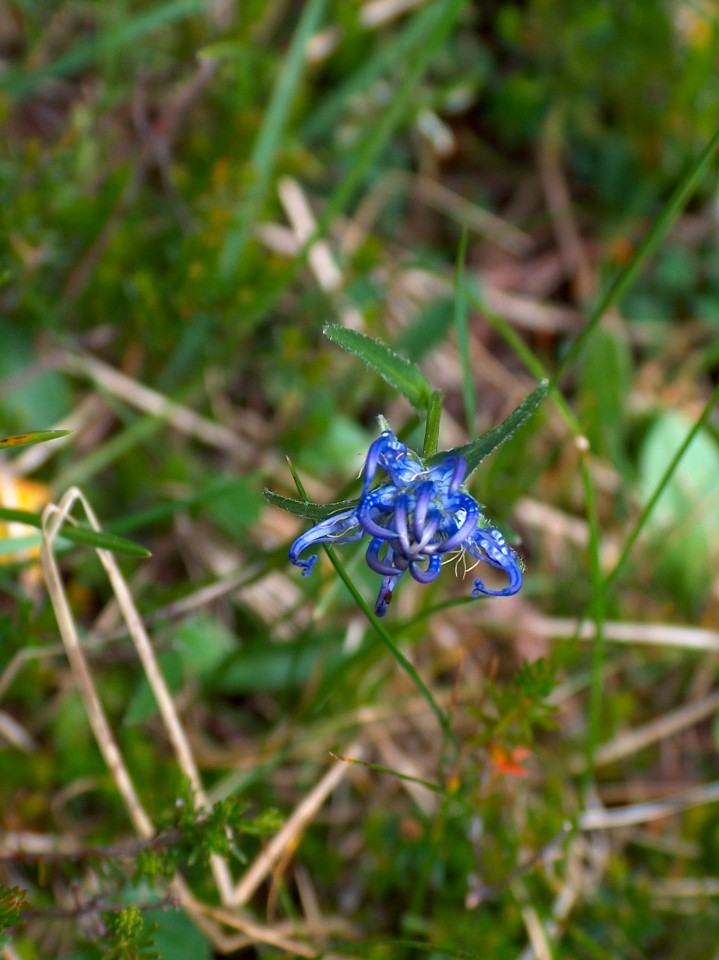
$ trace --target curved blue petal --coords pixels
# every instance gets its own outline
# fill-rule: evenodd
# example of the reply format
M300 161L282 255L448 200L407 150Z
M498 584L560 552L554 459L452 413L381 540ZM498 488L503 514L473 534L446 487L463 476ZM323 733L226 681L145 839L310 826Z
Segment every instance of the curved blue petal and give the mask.
M417 561L411 561L409 567L411 576L418 582L423 584L427 584L433 581L438 577L441 570L441 558L438 553L429 557L429 562L426 568L421 567Z
M357 515L357 510L353 508L320 521L307 531L299 536L292 544L288 553L289 558L292 563L303 568L303 576L309 575L314 564L317 560L317 555L313 555L306 559L300 559L299 555L308 547L317 543L325 542L339 545L356 541L361 539L365 532L358 522Z
M415 539L420 542L424 535L426 522L430 503L435 492L435 483L424 481L416 485L415 493L414 514L413 523Z
M477 502L469 494L455 494L451 499L452 510L459 514L455 520L455 531L445 531L449 533L446 540L437 548L437 552L444 553L450 552L460 546L471 537L475 536L477 529L476 525L479 514L479 508Z
M467 469L466 460L460 456L451 456L445 458L438 464L430 468L427 472L428 479L440 484L447 493L451 495L455 494L459 489L465 477Z
M421 462L414 457L406 445L399 441L392 431L386 430L371 444L365 463L363 489L363 496L367 495L378 468L383 468L395 485L405 485L412 482L423 469Z
M394 512L394 521L396 529L396 536L402 553L408 558L411 554L412 548L410 543L408 521L408 508L410 499L408 495L404 494L397 497Z
M366 495L361 497L356 512L357 519L364 531L374 537L378 537L382 539L394 539L398 536L396 530L389 526L394 511L397 494L396 488L392 485L386 485L377 488ZM388 515L386 525L378 524L377 517L373 513L381 516L383 512Z
M378 617L383 617L386 613L388 607L392 600L394 587L403 573L384 577L380 588L375 606L375 612Z
M404 572L406 565L400 568L394 564L395 553L392 547L388 544L386 540L374 537L368 546L366 554L366 560L367 564L373 571L386 576L397 576ZM387 547L384 558L380 557L380 551L384 545Z
M506 543L505 539L499 530L492 528L480 528L472 538L465 541L465 547L477 558L495 567L504 571L508 578L507 586L499 590L494 590L486 586L480 578L475 580L472 596L477 597L481 595L496 596L512 596L520 590L523 580L522 572L517 554Z

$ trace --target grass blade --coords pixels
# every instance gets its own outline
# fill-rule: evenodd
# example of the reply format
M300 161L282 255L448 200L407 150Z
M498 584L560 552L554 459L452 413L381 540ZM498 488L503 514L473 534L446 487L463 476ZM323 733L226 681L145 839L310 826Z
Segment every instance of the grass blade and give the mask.
M250 166L255 178L246 198L238 204L233 223L226 236L220 260L220 273L225 279L236 270L243 253L249 234L249 230L269 189L275 167L276 158L283 138L291 106L294 100L306 62L306 49L308 41L318 28L326 5L326 0L309 0L302 13L251 155Z
M69 435L70 431L62 430L50 430L46 431L37 431L9 437L0 438L0 449L4 449L19 446L36 444L64 437Z
M719 385L713 391L699 416L671 460L656 487L626 538L621 554L605 580L605 589L612 585L621 571L636 541L670 480L677 469L683 457L697 435L707 422L713 410L719 402Z
M436 19L436 12L431 4L427 4L424 8L415 14L403 30L385 44L331 94L325 100L304 124L300 132L302 137L308 141L315 141L328 134L340 118L347 102L354 96L365 94L368 89L399 63L404 63L424 44L433 31Z
M428 459L432 457L436 454L438 443L440 423L442 409L443 393L438 390L433 392L427 413L425 432L422 454L423 459Z
M415 46L417 52L414 61L409 60L400 83L394 93L386 110L379 118L364 141L355 147L351 165L326 204L316 230L303 244L281 275L272 290L259 295L242 319L247 327L255 327L266 317L278 300L294 281L305 264L309 252L315 243L325 235L330 224L349 206L355 192L367 175L411 104L418 82L431 64L432 58L448 33L464 5L465 0L446 0L443 4L438 1L428 6L428 15L422 33Z
M114 534L105 531L99 532L85 526L65 524L61 534L64 539L132 557L145 559L151 556L150 552L145 548ZM0 520L11 522L21 523L42 530L42 519L40 515L23 510L0 507Z
M387 110L378 120L367 138L356 149L354 162L328 202L315 236L310 237L298 256L306 257L306 252L319 237L324 235L328 226L342 210L348 206L356 189L362 182L392 133L410 106L419 81L428 68L437 50L444 40L464 5L464 0L445 0L444 4L437 2L429 5L430 12L421 41L417 44L415 58L407 63L402 80L394 92Z
M719 128L674 190L659 216L635 251L629 262L616 276L592 312L585 326L568 351L552 378L552 385L556 384L576 359L592 332L609 309L618 303L634 283L645 262L652 256L683 209L708 169L719 146Z
M467 230L465 226L462 233L457 254L455 278L454 303L454 319L457 348L460 360L462 380L462 393L467 432L471 436L474 432L474 427L476 419L476 404L474 382L472 372L469 344L468 306L464 278L464 267L466 260L467 238Z

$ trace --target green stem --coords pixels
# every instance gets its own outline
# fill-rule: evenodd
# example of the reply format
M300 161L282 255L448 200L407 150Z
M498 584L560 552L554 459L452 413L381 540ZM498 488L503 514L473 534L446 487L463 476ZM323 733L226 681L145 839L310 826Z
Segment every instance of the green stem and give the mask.
M628 264L617 274L593 310L584 328L567 352L552 378L551 385L556 385L578 356L591 334L607 311L619 302L635 281L644 263L655 251L683 209L707 170L719 145L719 128L702 152L676 187L659 216L636 249Z
M588 453L580 453L582 463L581 474L583 483L589 530L589 544L590 572L592 587L592 601L589 614L595 625L595 630L592 648L589 712L586 748L586 765L582 782L582 793L585 804L588 797L594 766L594 759L600 736L603 700L605 648L604 635L604 623L606 611L606 589L601 566L601 552L600 525L595 488L588 463L583 462L588 457Z
M674 455L651 496L642 510L626 540L621 554L613 568L604 581L604 586L607 590L615 581L624 565L632 548L658 501L689 447L699 432L706 423L713 409L719 401L719 386L716 386L704 407L701 414Z
M395 643L390 635L371 610L340 562L333 548L325 545L324 549L338 574L380 639L388 649L399 665L410 678L426 701L438 720L446 739L453 740L454 736L448 718L439 705L413 665L404 655Z
M332 547L325 544L324 548L326 553L338 574L380 639L412 681L426 701L437 718L443 731L445 742L455 740L449 719L440 707L415 668L399 649L388 632L379 621L347 573ZM307 494L301 480L289 458L288 463L300 496L307 500Z
M432 394L428 408L423 447L422 456L425 460L431 457L437 452L443 395L441 391L435 390Z

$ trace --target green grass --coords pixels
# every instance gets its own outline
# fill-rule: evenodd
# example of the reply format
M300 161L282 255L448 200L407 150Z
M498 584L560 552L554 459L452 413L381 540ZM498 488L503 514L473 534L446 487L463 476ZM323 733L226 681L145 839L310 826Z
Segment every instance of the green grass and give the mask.
M119 958L232 955L247 960L300 956L589 960L612 957L712 960L716 952L719 814L715 799L719 427L717 422L716 117L718 27L711 9L604 5L421 3L377 23L367 19L388 6L324 0L216 5L125 0L110 7L61 0L46 6L17 2L7 22L1 118L4 246L0 262L0 437L9 438L0 472L0 935L8 957ZM449 562L432 585L401 582L384 620L372 612L379 581L356 544L329 549L306 579L287 560L287 546L332 503L352 500L379 417L423 457L460 447L474 470L468 488L526 562L524 589L515 598L471 600L474 576ZM59 503L77 484L103 530L93 530L77 504L60 532L47 511L41 566L37 546L46 502ZM569 217L582 241L594 295L580 304L561 220ZM314 214L309 230L293 238L278 183L291 177ZM486 210L524 235L520 253L472 228ZM432 206L428 180L455 192L478 216ZM550 113L558 140L551 161L536 162ZM548 207L565 190L570 208Z

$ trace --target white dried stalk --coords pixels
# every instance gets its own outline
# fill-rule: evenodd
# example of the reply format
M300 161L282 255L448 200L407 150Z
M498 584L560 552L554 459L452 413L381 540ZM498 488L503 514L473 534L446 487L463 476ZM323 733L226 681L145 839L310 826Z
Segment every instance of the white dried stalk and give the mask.
M79 501L93 529L100 531L101 527L88 501L79 489L71 488L64 496L59 506L49 505L43 513L44 542L41 551L41 559L51 598L68 656L87 707L91 726L107 764L115 779L137 830L144 837L152 836L154 828L140 801L123 760L100 702L94 682L82 649L52 548L61 526L68 519L73 505ZM98 548L97 554L108 576L123 617L152 690L182 773L191 785L196 810L200 812L209 806L191 750L171 696L127 584L112 553ZM228 902L232 894L232 880L226 862L214 853L211 858L211 868L223 902Z
M107 364L89 355L65 352L58 363L58 368L72 374L87 377L100 388L135 408L166 421L179 431L193 437L205 444L233 454L243 461L252 455L251 446L234 432L221 425L198 414L189 408L173 401L162 394L142 384Z
M347 774L350 765L345 762L336 762L324 775L316 785L295 809L283 827L251 865L234 889L234 905L241 906L246 903L278 861L287 847L297 839L327 798ZM361 747L354 743L347 751L348 758L355 759L361 757Z

